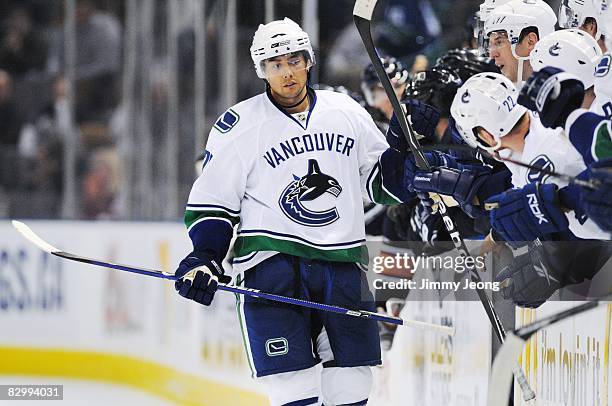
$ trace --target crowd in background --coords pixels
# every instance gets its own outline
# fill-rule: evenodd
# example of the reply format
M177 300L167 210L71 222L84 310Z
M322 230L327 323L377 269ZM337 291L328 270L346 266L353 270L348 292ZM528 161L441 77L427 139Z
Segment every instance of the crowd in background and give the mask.
M78 218L89 219L113 218L136 218L121 210L121 177L126 170L117 150L122 138L132 136L125 128L126 111L122 106L122 85L125 55L124 49L126 2L115 0L76 0L76 55L74 77L74 116L71 120L67 103L68 85L65 73L65 5L63 1L25 0L4 0L0 5L0 217L57 218L62 217L63 167L66 133L74 128L78 140L76 173L78 201ZM416 71L423 69L445 49L466 45L471 33L468 21L478 6L479 1L421 0L387 0L382 2L375 20L385 22L374 26L375 40L383 53L397 56ZM318 62L312 81L359 89L359 75L369 61L352 22L353 0L318 1L319 35ZM180 192L176 198L180 205L186 201L188 191L195 175L193 157L197 156L192 139L205 134L194 134L192 101L193 97L194 30L183 30L178 36L180 102L179 106L180 150L177 160ZM264 1L240 0L238 4L238 45L236 63L238 67L238 101L263 91L263 83L256 79L248 51L255 26L264 21ZM205 32L214 45L206 50L207 84L207 130L217 116L228 107L218 97L220 84L214 79L222 67L219 56L224 39L212 23ZM154 83L148 96L152 107L150 135L154 146L164 130L163 113L167 107L168 79L155 67L164 63L156 60L149 73ZM301 22L302 0L280 0L275 2L275 17L286 16ZM158 44L165 44L165 31L155 25L164 19L156 17L153 28L154 59L163 59ZM163 169L154 149L152 177L163 179ZM166 0L155 0L157 13L164 13ZM209 10L225 6L218 0L206 2ZM181 206L175 215L178 219L183 211Z

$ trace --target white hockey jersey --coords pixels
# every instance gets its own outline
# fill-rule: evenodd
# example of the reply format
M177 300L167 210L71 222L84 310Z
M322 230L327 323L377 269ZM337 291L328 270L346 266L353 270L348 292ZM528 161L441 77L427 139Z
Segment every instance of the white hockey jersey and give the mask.
M612 54L606 53L601 58L595 70L594 77L594 88L596 97L589 110L599 115L602 115L608 118L612 118Z
M234 250L234 270L243 271L279 252L315 259L349 262L367 262L362 197L385 203L399 203L398 199L382 187L383 182L378 159L389 145L366 111L349 96L331 91L317 90L308 112L290 115L272 103L267 94L261 94L233 106L218 119L208 139L203 171L194 184L189 197L186 216L192 224L209 219L224 219L233 224L239 224Z
M500 151L500 155L525 163L562 174L574 176L586 169L583 158L562 133L563 129L550 129L543 126L535 113L530 112L530 128L525 140L523 152L509 154L504 151ZM522 167L505 161L512 174L512 185L518 189L529 183L555 183L561 188L567 186L567 182L561 179L550 176L536 170ZM609 239L610 235L604 232L593 222L588 219L583 225L576 219L573 211L565 214L569 221L570 229L577 237L588 239Z

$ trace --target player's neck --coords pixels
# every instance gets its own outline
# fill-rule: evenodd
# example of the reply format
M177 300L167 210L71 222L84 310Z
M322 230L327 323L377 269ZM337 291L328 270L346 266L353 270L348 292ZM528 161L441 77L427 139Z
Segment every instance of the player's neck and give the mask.
M289 98L279 97L280 96L271 90L271 95L277 105L283 109L289 114L301 113L308 110L310 102L308 95L307 85L306 85L301 93L297 96L293 98Z

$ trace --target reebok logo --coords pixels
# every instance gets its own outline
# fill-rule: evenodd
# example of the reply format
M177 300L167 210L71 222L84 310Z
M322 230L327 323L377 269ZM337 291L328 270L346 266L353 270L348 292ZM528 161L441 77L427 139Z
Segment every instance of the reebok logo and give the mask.
M543 213L541 212L537 198L535 194L532 193L527 195L528 203L529 206L532 213L538 220L538 225L544 223L548 223L548 221L545 217Z
M414 182L415 181L429 182L428 183L432 180L428 177L418 176L415 176L414 178Z

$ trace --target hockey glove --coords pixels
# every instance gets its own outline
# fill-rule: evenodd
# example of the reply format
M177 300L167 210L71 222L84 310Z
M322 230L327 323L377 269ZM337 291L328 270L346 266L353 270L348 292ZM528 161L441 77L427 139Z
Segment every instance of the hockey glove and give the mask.
M180 263L174 274L179 277L175 282L175 288L180 295L206 306L210 305L213 299L219 283L227 283L231 281L230 277L224 275L224 270L215 260L210 258L208 255L196 252L193 252L184 258Z
M431 206L435 207L436 202L429 196L422 195L422 192L431 192L443 195L451 196L467 214L474 218L482 211L475 202L475 198L481 186L486 180L490 174L490 168L483 166L460 166L464 169L458 169L441 167L431 172L417 172L414 178L413 185L413 189L418 192L417 196L421 198L425 206Z
M457 163L453 156L437 151L431 151L423 154L428 163L432 168L443 167L447 167L457 169L461 167L461 165ZM404 160L404 171L405 187L412 192L415 190L413 186L414 178L417 173L421 174L423 172L416 164L415 159L413 154L411 154Z
M521 90L517 102L532 111L537 112L543 125L548 128L555 128L560 127L565 128L565 123L567 118L571 112L581 107L584 97L584 86L578 78L557 68L551 67L546 67L538 71L533 73Z
M433 107L417 100L411 99L405 99L403 102L406 106L408 113L407 117L417 137L422 144L432 144L438 141L435 132L440 118L440 113ZM386 136L387 141L391 147L401 152L411 151L402 130L396 115L394 113L389 123L389 127Z
M594 163L590 169L590 180L598 184L597 189L587 188L582 188L581 199L581 205L585 211L588 217L592 219L601 229L608 232L612 231L612 158L608 158Z
M486 200L485 206L493 207L490 213L491 225L500 237L514 247L518 247L549 234L563 231L569 228L568 220L559 203L557 184L529 184L519 189L512 189L492 197Z
M523 307L534 308L538 307L543 303L556 291L563 285L550 266L546 263L544 250L540 242L536 243L530 243L528 252L517 257L496 276L495 281L500 282L501 294L505 299L512 300L515 305Z

